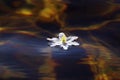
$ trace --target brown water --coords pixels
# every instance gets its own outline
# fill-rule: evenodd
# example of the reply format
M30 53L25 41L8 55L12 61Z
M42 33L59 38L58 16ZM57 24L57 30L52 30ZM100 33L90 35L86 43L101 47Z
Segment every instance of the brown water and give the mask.
M114 0L62 0L5 0L1 0L0 3L0 80L58 80L120 80L120 54L119 56L120 48L120 38L119 34L120 30L119 28L120 24L120 5L118 1ZM72 46L66 51L59 47L50 48L46 39L48 37L56 37L59 32L64 32L67 36L72 35L78 36L80 38L77 40L80 44L80 46Z

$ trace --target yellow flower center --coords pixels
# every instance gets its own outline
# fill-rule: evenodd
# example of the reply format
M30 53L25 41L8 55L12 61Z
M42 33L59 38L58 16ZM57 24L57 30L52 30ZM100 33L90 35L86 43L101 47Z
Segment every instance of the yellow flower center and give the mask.
M66 43L66 39L67 39L65 35L63 35L61 39L62 43Z

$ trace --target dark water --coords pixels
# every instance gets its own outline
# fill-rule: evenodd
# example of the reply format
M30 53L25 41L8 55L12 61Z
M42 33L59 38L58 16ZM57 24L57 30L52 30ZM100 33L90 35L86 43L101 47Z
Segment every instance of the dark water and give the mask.
M119 37L120 31L120 7L119 0L63 0L63 3L56 0L44 0L38 1L40 0L1 0L0 3L0 80L120 80L120 68L119 70L120 64L120 35ZM51 48L46 38L51 37L56 37L60 32L64 32L68 36L72 35L80 37L76 41L80 43L80 46L70 46L68 50L64 50L58 46ZM22 12L23 8L29 10L28 15L26 10ZM68 6L63 11L62 6ZM43 10L44 14L40 14Z

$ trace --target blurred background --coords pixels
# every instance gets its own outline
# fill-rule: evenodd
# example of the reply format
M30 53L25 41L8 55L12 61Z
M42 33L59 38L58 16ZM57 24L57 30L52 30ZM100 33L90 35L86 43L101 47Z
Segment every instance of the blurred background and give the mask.
M0 80L120 80L120 0L0 0ZM71 46L68 50L64 50L59 47L50 48L48 42L45 38L52 37L57 37L57 33L64 32L68 36L72 35L80 38L76 41L81 44L78 46Z

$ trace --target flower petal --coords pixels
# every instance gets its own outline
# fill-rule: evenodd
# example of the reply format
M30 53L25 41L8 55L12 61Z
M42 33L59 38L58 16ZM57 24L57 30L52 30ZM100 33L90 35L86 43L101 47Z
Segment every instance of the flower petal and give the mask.
M58 41L58 38L47 38L47 40L52 41Z
M68 38L67 36L67 41L70 42L74 41L75 40L79 38L76 36L69 36Z
M74 41L73 43L72 41L72 45L79 46L77 45L81 45L79 43Z
M62 45L64 44L60 45L64 50L67 50L69 46L67 45Z

